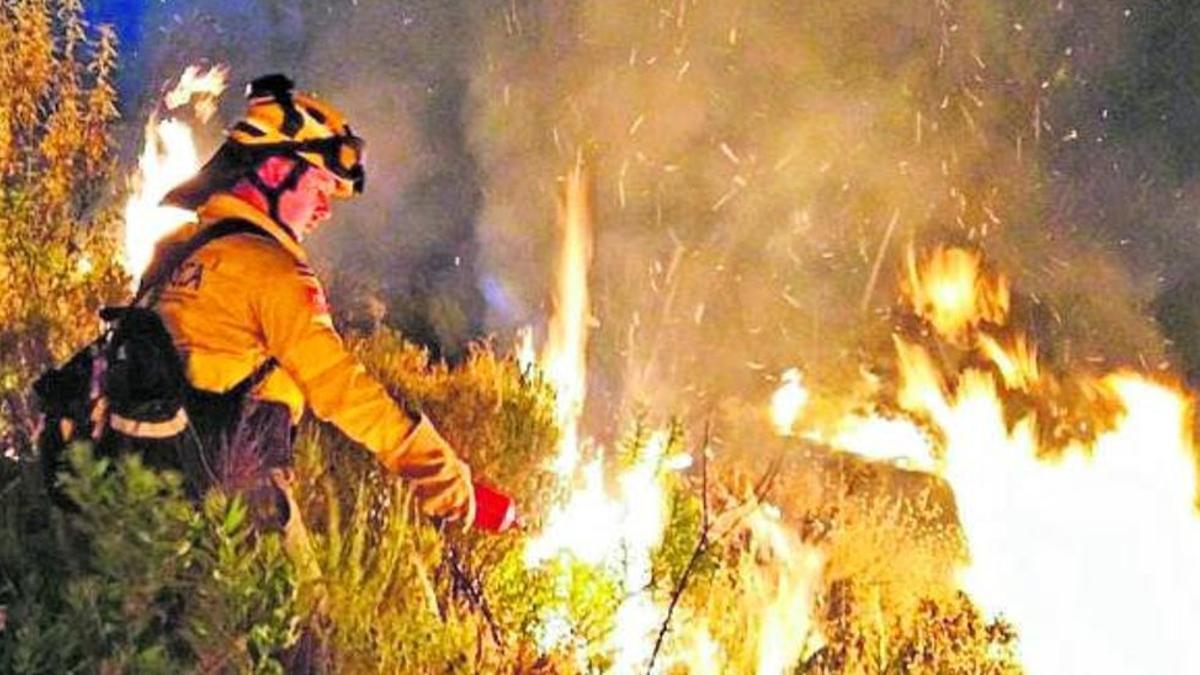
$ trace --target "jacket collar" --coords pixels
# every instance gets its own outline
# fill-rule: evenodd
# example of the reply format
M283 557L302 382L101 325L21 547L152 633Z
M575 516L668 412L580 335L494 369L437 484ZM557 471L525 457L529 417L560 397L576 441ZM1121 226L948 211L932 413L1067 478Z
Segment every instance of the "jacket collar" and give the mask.
M290 232L266 214L245 201L229 193L219 192L210 197L206 202L197 209L197 213L201 227L206 227L214 222L232 218L248 221L267 232L301 263L308 264L307 253Z

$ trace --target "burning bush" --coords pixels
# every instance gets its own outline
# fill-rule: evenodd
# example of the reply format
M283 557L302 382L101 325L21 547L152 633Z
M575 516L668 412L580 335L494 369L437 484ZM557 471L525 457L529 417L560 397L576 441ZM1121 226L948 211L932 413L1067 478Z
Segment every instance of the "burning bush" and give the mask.
M885 496L890 484L881 471L851 459L810 466L802 481L775 484L790 498L786 518L766 505L771 480L745 479L702 465L680 473L658 462L653 472L665 490L662 540L652 548L645 596L653 629L648 636L621 632L629 616L626 559L595 564L568 555L530 566L526 550L563 493L550 476L556 441L551 392L543 382L482 346L458 369L428 363L424 351L385 332L359 344L360 354L393 391L410 397L435 418L476 466L477 476L514 490L526 515L525 529L499 537L443 530L417 517L403 486L381 474L371 458L327 427L308 425L298 452L298 493L312 537L311 559L287 562L276 536L250 536L241 505L214 493L199 511L180 498L177 476L154 474L132 459L110 468L80 453L70 493L84 506L84 516L53 511L30 484L11 484L2 503L6 625L0 636L8 672L66 668L175 669L185 667L249 669L312 667L328 672L472 672L508 670L564 673L620 669L622 651L655 648L658 668L665 672L869 672L894 666L917 672L1008 672L1012 633L1003 623L986 623L966 598L955 594L945 575L960 548L929 535L931 522L946 520L933 498L907 502ZM654 456L660 436L634 424L611 469L621 475L650 456L672 457L683 451L685 433L677 427Z

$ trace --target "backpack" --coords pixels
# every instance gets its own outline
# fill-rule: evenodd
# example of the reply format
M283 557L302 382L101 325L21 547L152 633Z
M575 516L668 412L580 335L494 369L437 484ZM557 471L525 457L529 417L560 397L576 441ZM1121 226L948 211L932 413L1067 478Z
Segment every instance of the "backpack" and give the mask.
M104 439L115 437L169 443L184 434L191 426L185 405L191 392L181 357L168 330L153 307L161 289L182 264L204 245L223 237L245 232L270 237L263 229L245 220L227 219L210 225L167 256L154 275L144 278L132 302L128 306L106 307L99 312L106 328L98 338L72 356L63 366L45 372L34 384L34 394L43 419L37 441L44 479L53 497L64 506L70 502L57 489L57 475L68 468L63 452L73 442L89 440L99 444L99 454L106 454ZM234 394L240 398L269 373L276 363L271 358L234 389Z

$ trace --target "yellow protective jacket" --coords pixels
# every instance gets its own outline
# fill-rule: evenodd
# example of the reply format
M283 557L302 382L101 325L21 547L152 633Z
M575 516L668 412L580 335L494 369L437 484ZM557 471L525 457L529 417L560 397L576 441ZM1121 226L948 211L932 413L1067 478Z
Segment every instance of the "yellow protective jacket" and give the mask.
M266 214L233 195L217 193L198 209L198 221L183 226L160 240L146 277L152 277L171 251L211 224L231 217L251 222L271 236L241 233L214 239L194 253L157 290L156 307L184 360L190 383L196 388L219 393L232 389L272 356L280 364L250 393L253 398L285 404L290 409L294 423L299 421L307 405L317 417L333 423L349 437L366 447L389 469L410 479L425 513L470 522L474 505L469 471L426 417L411 418L346 348L333 326L322 287L310 266L305 251L289 233Z

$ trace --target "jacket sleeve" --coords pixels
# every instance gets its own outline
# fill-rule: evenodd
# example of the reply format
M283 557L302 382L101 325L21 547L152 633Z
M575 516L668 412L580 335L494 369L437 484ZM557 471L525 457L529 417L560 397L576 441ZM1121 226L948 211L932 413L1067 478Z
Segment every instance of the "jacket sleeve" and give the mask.
M256 308L268 352L298 384L314 415L337 426L342 432L374 453L381 463L391 471L409 479L423 511L428 515L470 522L474 506L469 470L425 416L410 417L347 349L332 324L323 290L315 276L307 268L296 266L284 273L265 275Z

